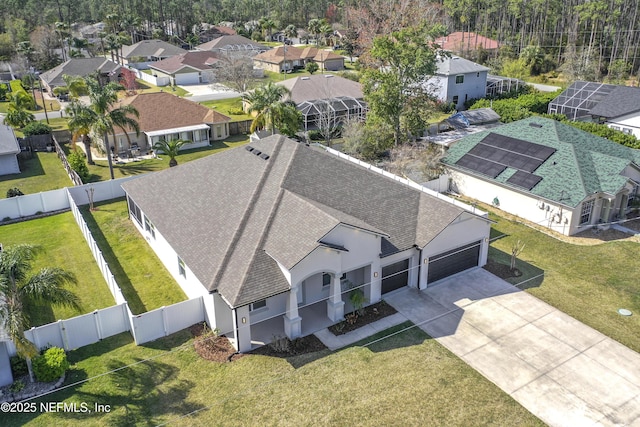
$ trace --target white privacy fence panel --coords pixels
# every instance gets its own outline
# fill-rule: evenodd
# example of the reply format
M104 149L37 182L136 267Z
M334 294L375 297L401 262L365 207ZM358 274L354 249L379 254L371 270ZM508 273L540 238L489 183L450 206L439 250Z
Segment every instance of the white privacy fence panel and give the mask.
M121 184L127 181L138 178L140 176L132 176L112 180L93 183L67 188L77 206L89 204L89 196L88 191L92 189L94 192L93 197L95 203L102 201L109 200L125 196L125 193L121 186Z
M22 217L34 215L38 213L45 213L69 208L69 203L67 198L65 189L59 189L46 192L3 199L0 199L0 219L9 218L14 219Z
M40 349L49 346L61 347L68 351L97 342L102 339L127 331L130 327L126 304L118 305L95 311L91 313L33 328L24 332L25 336Z
M141 314L132 316L131 321L133 328L134 339L138 345L172 334L194 324L204 322L205 318L204 304L201 296L199 298L188 300Z

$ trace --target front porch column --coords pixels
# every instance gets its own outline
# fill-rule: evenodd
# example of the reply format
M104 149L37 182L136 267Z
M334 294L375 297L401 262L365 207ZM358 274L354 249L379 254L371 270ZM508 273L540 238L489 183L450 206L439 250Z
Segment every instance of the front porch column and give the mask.
M372 263L370 267L370 271L369 280L371 284L370 287L370 291L369 295L365 295L369 304L373 304L379 302L381 299L381 279L382 271L379 259L375 259Z
M340 321L344 319L344 307L345 303L342 299L341 290L341 283L340 279L337 274L331 274L332 279L330 285L329 299L327 301L327 315L331 321L336 322Z
M297 289L300 284L299 284L290 290L290 292L286 302L286 313L284 316L284 323L285 333L289 339L294 339L301 336L301 318L298 313Z
M235 313L237 325L237 334L236 338L237 350L241 352L246 352L250 351L252 347L251 338L250 315L249 310L249 306L243 306L235 309Z

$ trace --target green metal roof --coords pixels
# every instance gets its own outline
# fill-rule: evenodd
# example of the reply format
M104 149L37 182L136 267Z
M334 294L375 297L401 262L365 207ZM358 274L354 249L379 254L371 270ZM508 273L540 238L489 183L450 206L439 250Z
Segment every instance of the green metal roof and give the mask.
M632 149L554 120L538 117L531 117L464 137L450 148L443 162L453 169L460 170L488 181L494 181L532 195L561 203L567 206L576 207L589 195L600 192L615 195L629 179L621 174L627 166L632 163L640 168L640 150ZM510 185L505 181L516 172L513 168L506 168L495 180L454 164L466 154L490 133L498 134L555 148L555 152L532 173L539 176L543 179L529 191Z

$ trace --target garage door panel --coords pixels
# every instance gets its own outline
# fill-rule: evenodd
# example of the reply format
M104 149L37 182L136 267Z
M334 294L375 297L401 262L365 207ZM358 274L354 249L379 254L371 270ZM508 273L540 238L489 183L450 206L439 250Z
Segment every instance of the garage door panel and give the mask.
M408 277L409 259L408 259L383 267L382 268L382 294L384 294L400 288L408 284Z
M477 266L480 253L481 241L477 241L433 256L429 258L428 269L428 275L427 282L431 283L457 273Z

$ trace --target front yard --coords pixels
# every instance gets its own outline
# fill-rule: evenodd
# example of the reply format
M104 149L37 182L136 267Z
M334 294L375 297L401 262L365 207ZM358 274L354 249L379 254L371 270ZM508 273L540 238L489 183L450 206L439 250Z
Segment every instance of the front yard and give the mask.
M0 198L4 198L8 189L16 187L20 189L24 194L32 194L71 186L73 185L56 153L42 152L34 152L32 157L27 159L20 159L20 174L4 175L0 176Z
M327 350L289 358L248 355L229 363L208 362L195 354L191 333L183 331L145 346L135 346L128 332L69 353L72 366L65 383L70 384L89 379L83 383L44 397L42 401L85 403L93 410L95 404L109 405L110 413L45 413L5 415L4 426L55 425L59 426L146 425L289 425L496 425L543 426L541 422L511 398L419 329L414 327L368 346L364 344L412 325L405 323L362 342L334 353ZM117 369L143 360L147 361L113 372Z
M582 322L636 351L640 351L640 261L640 243L628 240L594 244L597 239L576 238L566 239L580 244L572 244L558 239L519 223L491 213L491 219L497 221L493 226L492 236L506 235L492 242L490 258L499 259L508 264L513 243L519 240L526 245L519 259L529 264L520 263L516 266L526 274L510 281L517 282L544 272L544 281L524 284L528 292ZM617 311L620 307L630 310L635 314L629 317L621 316Z
M80 207L81 212L116 280L120 287L132 313L137 314L186 300L186 296L129 219L127 205L123 198L96 204L97 210L90 212L88 205Z
M33 264L36 270L45 267L60 267L73 273L78 281L78 285L68 287L80 298L81 312L68 308L55 306L51 307L46 305L29 307L28 311L32 326L37 326L76 316L114 305L114 300L98 268L87 244L71 213L67 212L48 217L0 226L0 242L6 247L18 244L31 244L40 246L42 250Z

